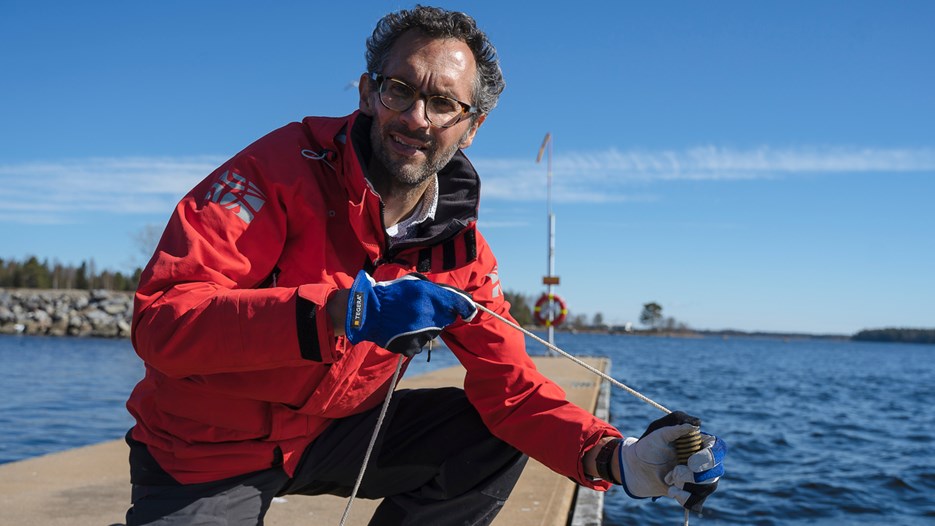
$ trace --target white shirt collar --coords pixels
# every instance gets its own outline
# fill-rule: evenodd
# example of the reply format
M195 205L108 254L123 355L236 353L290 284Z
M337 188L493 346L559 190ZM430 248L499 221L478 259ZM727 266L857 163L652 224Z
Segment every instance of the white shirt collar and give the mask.
M412 214L398 223L387 227L386 231L393 241L401 241L410 237L416 226L428 220L434 219L437 208L439 195L437 174L432 176L431 182L424 193L421 200Z

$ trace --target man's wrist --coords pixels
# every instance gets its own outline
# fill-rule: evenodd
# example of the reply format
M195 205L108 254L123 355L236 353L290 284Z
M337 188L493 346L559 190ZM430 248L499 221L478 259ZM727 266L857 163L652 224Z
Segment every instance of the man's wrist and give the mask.
M345 334L345 325L347 310L347 304L349 293L349 289L339 289L330 295L327 301L325 308L334 329L334 335L339 336Z
M597 472L600 478L614 484L621 484L619 477L614 474L614 468L617 463L616 458L617 452L622 439L615 439L607 442L602 446L595 459L595 464Z

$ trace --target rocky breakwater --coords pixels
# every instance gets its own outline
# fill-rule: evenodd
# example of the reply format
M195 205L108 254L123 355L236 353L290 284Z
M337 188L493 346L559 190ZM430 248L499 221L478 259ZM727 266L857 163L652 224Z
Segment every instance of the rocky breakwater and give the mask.
M0 289L0 333L61 336L122 337L129 337L133 298L132 293L102 290L50 290Z

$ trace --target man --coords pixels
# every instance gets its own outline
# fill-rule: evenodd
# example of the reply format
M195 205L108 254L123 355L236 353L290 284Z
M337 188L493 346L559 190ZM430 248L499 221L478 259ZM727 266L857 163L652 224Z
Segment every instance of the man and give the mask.
M344 118L307 118L266 135L220 167L180 201L141 280L135 303L133 343L147 371L127 403L137 422L129 433L132 500L126 524L260 524L274 496L288 494L350 494L398 362L407 361L438 333L466 368L465 388L394 392L358 495L382 499L371 524L489 524L504 503L530 455L581 484L602 490L618 482L634 497L674 496L686 506L698 508L721 474L719 448L707 448L695 458L695 472L677 473L670 441L693 430L698 421L679 413L653 423L643 438L622 440L620 431L566 401L561 389L538 373L525 352L522 335L475 307L474 302L509 317L498 283L496 260L476 226L480 181L464 154L504 87L495 49L467 15L424 6L384 16L368 41L367 73L360 77L360 110Z

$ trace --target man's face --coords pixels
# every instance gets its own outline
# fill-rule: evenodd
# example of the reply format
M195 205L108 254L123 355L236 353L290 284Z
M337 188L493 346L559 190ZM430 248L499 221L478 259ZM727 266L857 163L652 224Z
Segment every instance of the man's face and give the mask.
M425 117L425 100L417 100L407 111L392 111L380 103L377 84L365 75L360 80L360 110L373 118L371 137L373 154L385 167L396 185L411 187L418 186L446 165L459 148L465 148L470 145L477 130L484 118L483 114L475 120L465 118L450 128L433 127ZM381 74L404 82L426 95L443 95L473 105L473 86L477 65L470 50L464 42L448 39L443 40L426 37L415 31L409 31L401 36L395 44Z

